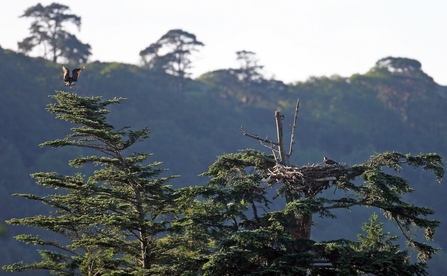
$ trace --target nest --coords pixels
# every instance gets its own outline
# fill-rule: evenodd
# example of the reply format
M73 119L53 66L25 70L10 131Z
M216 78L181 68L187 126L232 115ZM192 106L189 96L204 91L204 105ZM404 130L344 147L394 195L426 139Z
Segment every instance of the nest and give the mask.
M346 165L342 163L336 163L338 164L331 165L311 164L300 167L294 166L285 166L277 164L271 169L268 170L268 177L266 182L271 186L277 183L284 183L297 192L309 195L313 195L318 193L325 189L329 188L332 184L335 181L342 175L346 173Z

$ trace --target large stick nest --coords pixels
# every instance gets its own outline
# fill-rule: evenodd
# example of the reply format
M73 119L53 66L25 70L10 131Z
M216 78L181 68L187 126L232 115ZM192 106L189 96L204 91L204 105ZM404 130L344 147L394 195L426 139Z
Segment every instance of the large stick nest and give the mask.
M269 169L267 182L272 186L276 183L284 183L297 192L307 194L316 194L330 187L334 181L335 181L341 176L345 174L347 170L347 166L342 163L336 163L338 164L331 165L311 164L300 167L294 166L285 166L278 164Z

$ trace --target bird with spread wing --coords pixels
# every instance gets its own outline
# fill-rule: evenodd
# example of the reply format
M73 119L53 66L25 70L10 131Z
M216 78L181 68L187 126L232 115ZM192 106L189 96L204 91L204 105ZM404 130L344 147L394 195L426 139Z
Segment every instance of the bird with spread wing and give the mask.
M63 74L63 79L65 83L65 86L71 88L76 84L73 82L77 82L79 75L80 77L81 71L86 67L81 68L77 68L72 70L72 76L70 76L70 72L69 69L64 66L62 66Z

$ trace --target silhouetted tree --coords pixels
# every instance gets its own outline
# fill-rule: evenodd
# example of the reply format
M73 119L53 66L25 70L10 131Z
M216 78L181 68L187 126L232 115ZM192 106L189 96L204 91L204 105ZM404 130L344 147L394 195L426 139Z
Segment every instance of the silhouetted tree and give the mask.
M206 73L199 77L200 80L208 84L208 85L217 86L222 98L235 99L251 106L254 102L261 105L266 106L272 105L276 108L276 103L283 92L288 90L288 87L281 81L277 80L272 77L268 80L264 75L262 71L264 66L260 65L255 53L250 51L242 50L236 52L237 58L241 65L237 68L221 69Z
M240 61L240 68L235 70L235 72L240 80L246 82L260 82L264 78L261 72L264 66L258 65L258 60L255 53L250 51L243 50L236 52L237 60Z
M21 17L33 18L30 30L31 35L18 43L19 50L24 53L28 53L33 50L35 46L42 45L44 50L44 57L55 62L61 57L65 58L68 62L75 63L85 63L91 54L91 48L89 44L85 44L78 40L75 35L71 34L65 30L64 23L71 23L77 26L79 31L81 24L81 17L68 13L70 7L56 3L53 3L47 6L42 6L40 3L27 9Z
M156 42L152 44L140 52L140 53L144 66L154 73L158 73L163 72L174 76L179 77L178 87L179 91L183 93L184 87L184 79L191 74L188 70L192 68L191 56L194 51L198 51L197 48L205 45L196 39L195 35L179 29L174 29L169 31Z
M163 69L163 71L169 74L183 78L191 74L187 71L192 67L190 57L193 51L197 51L197 47L204 46L204 44L196 39L195 35L179 29L174 29L169 31L164 35L155 43L152 44L140 52L140 55L145 65L152 69ZM161 65L159 64L161 60Z

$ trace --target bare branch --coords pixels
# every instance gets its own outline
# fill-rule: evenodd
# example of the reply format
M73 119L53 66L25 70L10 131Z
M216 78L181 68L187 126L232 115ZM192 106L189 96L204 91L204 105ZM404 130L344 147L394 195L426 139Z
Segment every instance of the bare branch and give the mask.
M284 152L283 134L283 130L282 121L284 117L279 111L276 111L275 114L276 123L277 131L278 146L278 150L280 157L280 163L284 165L287 165L288 159L287 161L287 157Z
M295 131L297 124L298 113L299 107L299 102L300 104L299 98L296 103L296 107L294 117L294 119L291 131L290 145L288 154L287 155L288 159L292 154L293 150L294 140Z
M272 150L273 155L274 155L276 154L274 153L279 151L274 147L276 146L271 146L267 144L266 144L262 141L260 141L260 144L265 147L271 150Z
M269 143L277 146L279 145L278 143L271 140L267 138L263 139L258 136L259 135L253 134L245 130L241 127L244 136L248 136L249 137L260 141L261 142Z

